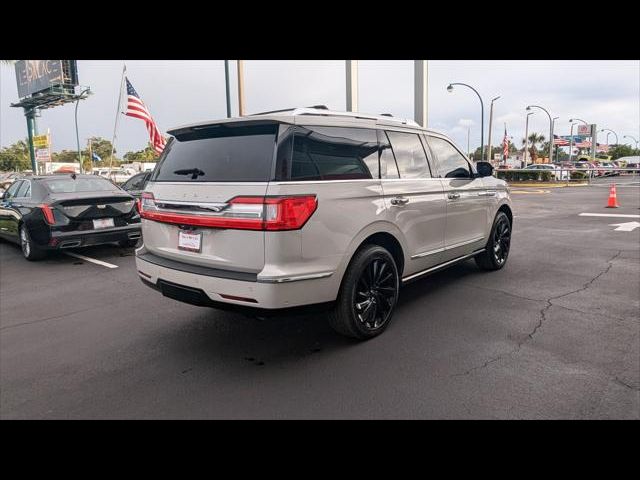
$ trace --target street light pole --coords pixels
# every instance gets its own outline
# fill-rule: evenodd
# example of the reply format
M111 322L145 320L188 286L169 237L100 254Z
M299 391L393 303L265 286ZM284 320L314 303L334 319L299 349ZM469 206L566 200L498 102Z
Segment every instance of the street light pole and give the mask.
M554 117L552 120L552 133L550 141L550 151L554 148L555 144L554 134L555 130L555 120L559 119L561 117ZM556 156L557 158L558 156L558 148L557 146L555 150ZM550 159L550 163L552 163L551 160L551 156Z
M574 122L574 119L570 119L571 124L570 135L570 147L569 158L569 162L572 162L573 148L573 129L576 122Z
M470 126L468 126L467 144L467 154L469 157L470 153Z
M531 110L531 108L537 108L543 110L547 115L549 119L550 125L550 144L549 163L553 163L553 148L552 150L553 142L553 120L549 112L544 108L540 106L534 105L529 105L531 106L527 106L526 110Z
M460 85L465 86L469 88L475 92L478 97L480 101L481 107L481 150L480 159L482 160L484 157L484 106L482 98L476 89L467 84L461 83L450 83L447 88L447 90L450 94L453 90L453 85Z
M613 133L616 139L616 146L618 143L618 137L615 131L612 130L607 128L604 128L599 131L602 132L607 131L607 145L609 144L608 141L608 137L609 133Z
M525 145L523 157L523 168L527 168L527 164L528 142L528 130L529 116L535 114L535 112L531 112L526 115L525 137Z
M493 107L495 101L501 97L500 96L493 98L491 101L490 110L490 114L488 132L488 138L487 157L487 161L490 162L491 160L492 140L491 142L492 130Z
M90 90L88 87L81 92L76 101L75 114L75 126L77 142L78 155L79 167L80 174L83 174L82 157L80 145L79 139L78 122L78 118L77 118L79 102L82 99L84 94L89 92Z

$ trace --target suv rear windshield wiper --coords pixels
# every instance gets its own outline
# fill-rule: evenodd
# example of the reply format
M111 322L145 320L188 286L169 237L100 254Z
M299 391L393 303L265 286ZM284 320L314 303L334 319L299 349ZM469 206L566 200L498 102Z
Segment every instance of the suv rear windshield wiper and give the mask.
M182 169L174 171L173 173L179 175L191 175L191 179L197 179L198 176L205 175L205 172L197 168L194 168L190 169Z

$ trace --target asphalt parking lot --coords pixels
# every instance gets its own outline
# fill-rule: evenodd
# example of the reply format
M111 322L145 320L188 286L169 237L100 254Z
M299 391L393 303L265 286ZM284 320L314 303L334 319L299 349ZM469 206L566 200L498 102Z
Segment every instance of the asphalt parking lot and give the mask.
M472 260L405 287L394 320L384 335L362 344L335 335L321 315L255 320L231 313L185 305L166 298L141 284L136 274L132 249L103 246L75 252L106 265L59 253L38 263L24 261L17 246L0 241L0 419L156 418L289 418L415 418L434 419L463 418L640 419L640 228L630 231L612 224L640 221L638 217L580 216L584 213L640 215L640 183L637 176L615 179L620 209L606 209L609 180L594 182L593 186L548 189L512 188L516 219L509 264L499 272L481 273Z

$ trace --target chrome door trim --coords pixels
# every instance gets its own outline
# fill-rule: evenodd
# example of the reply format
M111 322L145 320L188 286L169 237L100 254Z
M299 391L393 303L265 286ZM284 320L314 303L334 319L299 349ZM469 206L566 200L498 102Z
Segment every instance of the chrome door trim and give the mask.
M475 256L485 251L485 248L483 248L466 255L461 256L438 265L429 268L424 270L402 278L402 282L403 284L410 281L427 274L432 273L438 270L442 269L455 263L463 261L467 259Z

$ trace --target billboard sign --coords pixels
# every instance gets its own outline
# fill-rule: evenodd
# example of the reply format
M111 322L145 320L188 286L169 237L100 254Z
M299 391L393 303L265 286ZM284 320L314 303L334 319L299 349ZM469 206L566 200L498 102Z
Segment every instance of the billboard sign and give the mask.
M578 135L583 136L592 136L592 132L595 128L595 125L584 125L580 124L582 125L578 125L578 132L577 130Z
M33 143L35 148L48 148L49 146L49 138L48 134L43 134L45 135L37 135L33 137Z
M64 83L63 60L21 60L16 62L15 67L18 90L18 96L22 98L32 94L38 92L48 89L52 85Z
M36 156L36 160L39 162L49 162L51 161L50 152L48 148L37 148L35 151Z

